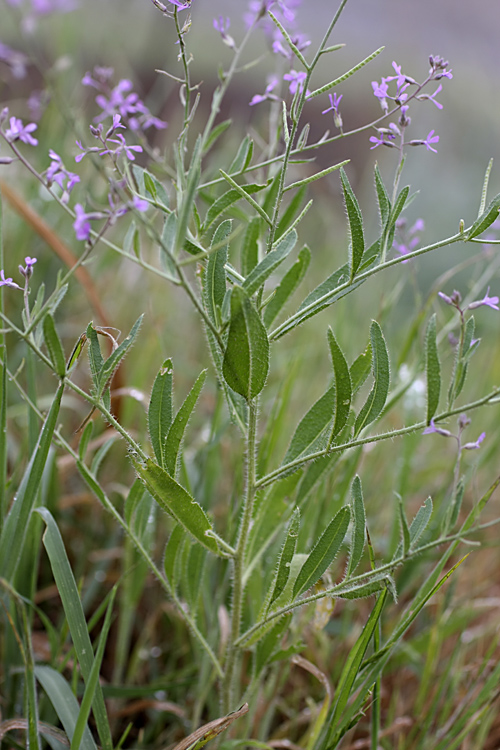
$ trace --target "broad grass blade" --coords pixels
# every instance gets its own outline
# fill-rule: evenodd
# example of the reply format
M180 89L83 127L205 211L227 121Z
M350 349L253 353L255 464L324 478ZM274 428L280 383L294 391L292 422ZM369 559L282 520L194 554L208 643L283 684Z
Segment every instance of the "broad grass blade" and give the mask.
M76 698L73 693L70 685L59 672L48 666L37 666L35 669L35 675L49 698L70 742L72 741L80 710L80 707ZM80 750L97 750L97 746L88 727L89 726L85 726L81 738Z
M94 655L82 605L72 570L67 557L63 541L60 532L52 515L46 507L36 509L46 524L46 529L42 539L49 558L54 578L61 600L78 661L86 684L89 682L94 662ZM112 750L113 744L101 687L97 681L94 692L93 707L97 728L103 747L107 750Z
M0 536L0 576L11 581L17 568L22 551L29 523L30 515L35 505L44 469L47 459L58 417L64 386L60 383L29 463L24 474L18 491L11 506Z

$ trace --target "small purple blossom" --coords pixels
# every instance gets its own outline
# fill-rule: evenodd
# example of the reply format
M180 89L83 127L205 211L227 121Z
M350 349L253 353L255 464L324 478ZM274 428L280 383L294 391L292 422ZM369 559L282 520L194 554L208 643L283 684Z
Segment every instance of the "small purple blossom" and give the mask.
M434 418L431 418L429 425L424 429L423 434L429 434L434 433L439 434L445 437L450 437L454 435L448 430L438 427L435 423Z
M139 211L142 212L146 211L149 207L149 202L141 197L134 194L132 203L134 208Z
M372 83L373 92L376 98L378 98L382 108L385 111L387 111L389 107L387 100L388 92L388 87L386 79L382 78L381 83L374 81Z
M428 151L433 151L431 152L437 153L436 149L432 147L432 143L439 143L439 136L433 135L435 131L431 130L425 140L422 139L409 141L408 145L416 146L421 145L425 145Z
M289 82L289 90L292 95L295 95L298 90L302 91L307 74L303 71L296 71L292 69L291 71L283 76L284 80ZM310 92L306 90L306 95L310 95Z
M38 145L38 140L31 135L38 127L36 123L30 123L25 126L21 120L15 117L10 117L10 125L5 134L7 139L11 142L18 140L20 140L27 144L35 146Z
M55 182L63 191L61 199L64 203L68 202L71 193L76 184L80 182L80 177L76 174L71 172L65 168L61 158L57 153L50 149L49 154L51 162L45 174L48 188Z
M448 430L439 427L435 424L434 417L430 421L429 426L424 429L423 434L430 434L435 433L445 437L453 437L457 442L459 453L463 450L473 450L478 449L486 436L486 432L482 432L476 441L462 444L462 435L463 431L470 423L470 419L467 418L465 414L461 414L458 420L458 434L454 434Z
M396 132L392 132L386 128L379 128L378 131L378 136L371 136L369 140L374 144L370 149L371 150L381 145L384 145L390 147L394 147L393 141L395 140L396 136Z
M221 14L219 17L213 19L213 26L215 30L219 32L224 43L225 44L232 49L235 49L235 42L233 38L228 33L230 26L230 21L229 17L224 18Z
M278 97L271 93L275 89L279 82L279 79L275 76L273 76L268 79L268 83L266 87L265 91L263 95L255 94L249 104L249 106L253 106L264 101L269 100L273 100L277 101Z
M488 287L487 291L483 299L473 302L468 305L468 309L474 309L481 306L487 306L495 310L500 310L499 303L499 297L497 296L490 297L489 294L490 287Z
M344 95L337 95L335 92L333 95L333 98L331 94L328 95L330 103L330 107L322 111L322 114L325 114L331 111L338 112L338 107L343 96Z
M0 286L8 286L12 288L23 289L19 285L14 282L12 278L6 278L4 273L4 269L0 270Z
M422 94L417 97L420 100L427 100L431 101L435 104L438 109L443 109L443 105L439 102L435 100L435 98L440 91L442 90L442 86L440 83L438 87L436 90L433 94Z
M91 227L89 219L92 215L85 213L83 206L80 204L76 204L75 207L76 218L73 224L77 240L89 240L90 238Z

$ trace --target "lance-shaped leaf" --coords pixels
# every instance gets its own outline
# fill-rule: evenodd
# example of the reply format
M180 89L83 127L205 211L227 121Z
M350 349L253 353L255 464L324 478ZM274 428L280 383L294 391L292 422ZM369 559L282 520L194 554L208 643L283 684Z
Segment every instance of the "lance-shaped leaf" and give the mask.
M161 467L148 458L143 464L132 457L132 461L139 477L144 483L147 489L161 508L177 520L184 528L190 534L200 543L214 553L218 555L218 547L215 539L205 532L214 530L204 510L184 488L179 484Z
M210 255L204 277L203 293L205 308L213 323L217 325L220 317L217 311L221 309L226 291L226 276L225 265L227 261L228 249L226 240L231 230L232 223L229 219L219 225L213 236L211 247L224 243L221 247Z
M372 368L372 353L371 342L369 341L365 350L355 359L350 368L350 375L352 386L352 391L353 395L359 390L366 380Z
M330 442L339 434L346 424L349 414L352 396L352 387L350 374L348 365L344 355L334 336L332 329L329 326L328 333L328 337L334 373L335 385L335 418L330 437Z
M299 215L302 204L304 201L307 191L307 186L304 185L298 189L281 217L277 228L276 235L278 239L289 229Z
M265 307L263 317L264 323L268 328L300 283L304 277L310 262L311 254L308 247L305 247L299 252L297 260L286 273L279 284L270 300Z
M409 549L414 549L417 542L426 529L431 517L433 509L432 497L428 497L423 505L419 509L408 529L406 518L400 500L400 513L403 535L403 543L399 544L394 554L393 559L399 558L404 551L405 556Z
M223 375L228 385L237 393L243 396L247 401L258 395L264 386L269 367L269 343L266 331L258 314L250 299L241 287L235 286L232 291L231 300L231 316L227 344L223 361Z
M378 165L377 163L374 170L376 191L378 203L381 227L382 231L385 227L390 213L391 206L390 199L382 179Z
M151 442L155 455L158 464L166 469L165 452L165 440L172 422L173 363L171 359L167 359L163 363L158 374L155 379L151 395L148 412L148 428Z
M350 243L350 275L351 281L355 276L363 257L365 246L363 228L363 221L359 204L353 192L344 169L341 168L340 173L344 195L344 199L349 223Z
M351 505L353 517L353 527L352 531L347 576L350 576L355 570L361 558L363 552L365 541L366 518L363 497L361 481L359 475L356 475L353 481L351 489Z
M295 552L300 525L300 511L296 507L289 524L285 541L280 554L273 587L266 609L267 613L284 590L290 574L290 565Z
M329 425L332 420L335 406L335 389L332 385L313 405L304 416L297 427L282 463L287 464L304 455L311 453L324 436L325 428ZM326 444L326 438L322 441Z
M309 318L317 314L335 302L353 291L363 283L367 279L361 279L349 284L349 264L346 263L323 282L306 297L299 307L296 313L282 323L272 332L270 338L276 340L303 323Z
M293 598L295 598L308 589L317 582L333 561L338 552L343 541L349 525L350 519L350 509L347 507L340 509L321 536L308 556L299 573L295 582L293 593Z
M389 358L386 344L381 328L377 322L373 320L370 330L370 337L373 356L373 368L374 384L366 401L359 413L356 419L355 426L355 435L358 435L361 430L376 419L383 410L389 390L390 378Z
M91 374L95 391L97 392L99 375L104 361L101 350L96 329L95 329L92 321L87 325L86 335L88 343L88 355ZM70 367L73 357L72 357L68 366Z
M428 324L425 339L425 353L427 386L427 423L429 424L438 407L440 394L441 382L441 371L436 338L436 314L433 314Z
M203 370L198 377L171 424L165 443L165 468L172 476L176 476L178 467L178 459L180 450L188 422L198 399L206 378L207 370Z
M251 296L263 285L266 280L285 259L294 247L297 241L297 234L295 230L292 230L281 240L276 245L251 272L242 285L248 295Z
M180 576L180 561L183 545L187 538L183 527L179 524L177 524L170 535L169 539L165 548L164 561L164 571L167 578L171 585L173 590L175 590Z
M245 171L251 160L253 153L253 141L249 136L245 136L231 165L228 171L231 176Z
M143 319L143 315L141 315L134 324L128 335L118 347L102 365L97 380L97 392L100 397L108 387L113 374L133 344Z
M241 192L235 189L230 189L216 200L210 207L207 212L204 224L201 230L203 234L208 230L217 217L229 208L229 207L242 198ZM266 184L250 184L241 186L243 192L249 195L258 192L266 187Z
M498 217L500 208L500 194L498 194L490 203L484 212L476 219L466 236L467 241L468 240L472 239L480 234L488 228L489 228Z
M258 241L259 235L263 224L260 218L255 217L249 221L246 229L242 244L241 253L241 270L244 277L248 276L258 263L258 256L259 252Z
M403 556L406 557L409 551L410 547L410 533L402 499L401 497L398 498L399 510L399 515L401 527L402 536Z
M180 204L178 212L178 216L176 237L174 253L175 257L183 246L186 238L188 224L193 212L193 207L196 194L196 190L200 181L201 173L201 154L202 138L200 134L197 138L193 151L190 165L184 190L180 199Z
M43 331L45 343L56 374L61 378L65 377L66 365L64 353L54 322L54 320L51 314L47 314L44 318L43 323Z

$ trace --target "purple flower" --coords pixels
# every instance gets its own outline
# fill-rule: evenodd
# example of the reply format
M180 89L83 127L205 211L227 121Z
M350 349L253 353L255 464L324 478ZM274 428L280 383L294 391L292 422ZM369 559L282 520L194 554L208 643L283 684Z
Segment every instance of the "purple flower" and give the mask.
M291 71L283 76L284 80L289 82L289 91L293 96L298 90L302 91L307 74L302 71L298 72L292 69ZM307 96L311 92L306 91Z
M10 127L5 134L7 139L11 142L18 140L20 140L27 144L35 146L38 145L38 140L31 136L31 133L38 129L36 123L30 123L25 126L21 120L14 117L10 117Z
M45 173L48 188L55 182L64 191L60 199L66 204L75 185L80 182L80 177L76 174L71 172L64 167L61 157L50 148L49 155L52 161Z
M4 269L0 270L0 286L8 286L13 288L22 289L19 285L14 282L12 278L5 278Z
M19 270L21 274L25 279L29 279L32 275L33 271L33 265L37 262L37 258L32 258L28 255L25 259L25 267L19 265Z
M436 101L434 97L436 97L438 93L442 90L442 86L440 83L434 94L423 94L416 97L420 100L430 100L436 105L438 109L443 109L443 105L437 101Z
M221 14L219 17L213 19L213 26L215 30L219 32L224 43L230 48L235 49L235 44L234 40L228 33L230 26L230 20L228 17L224 18Z
M381 145L384 145L390 147L394 147L394 144L392 142L396 137L396 133L393 129L393 133L386 128L378 129L378 136L371 136L369 140L375 144L369 148L371 150Z
M423 434L427 434L436 433L446 437L450 437L454 435L449 431L445 429L437 427L434 421L434 418L431 419L429 426L424 429Z
M273 76L268 79L268 84L263 95L255 94L249 104L249 106L253 106L264 101L269 100L277 100L279 98L271 93L278 84L280 80L275 76Z
M81 204L76 204L75 207L76 218L73 224L73 228L75 229L76 237L77 240L86 240L90 239L91 226L88 220L91 215L90 214L86 214Z
M486 436L486 432L482 432L476 441L467 443L462 446L462 449L466 450L470 450L479 449L480 445Z
M385 111L387 111L389 107L387 100L388 90L388 86L386 82L386 79L382 78L381 83L374 81L372 83L373 92L376 98L378 98L382 108Z
M488 287L487 291L483 299L473 302L468 305L468 309L474 309L481 306L487 306L495 310L500 310L499 305L499 297L497 296L490 297L489 294L490 287Z
M437 153L437 149L433 148L431 144L439 142L439 136L435 136L433 135L435 131L431 130L425 140L414 140L410 141L408 145L416 146L421 145L425 145L428 150Z
M133 205L135 209L142 212L147 210L149 207L149 202L140 197L141 196L134 195L133 198Z

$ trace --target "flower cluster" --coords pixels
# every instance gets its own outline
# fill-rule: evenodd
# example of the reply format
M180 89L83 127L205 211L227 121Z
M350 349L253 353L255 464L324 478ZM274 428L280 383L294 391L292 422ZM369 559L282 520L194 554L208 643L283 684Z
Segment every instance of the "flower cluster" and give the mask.
M287 32L293 44L301 52L309 46L311 42L304 35L296 32L295 11L301 4L301 0L289 0L285 3L280 0L251 0L248 13L244 16L248 27L260 22L270 40L273 52L286 58L291 65L295 58L294 54L282 33L267 17L268 10L272 10L283 25L287 25ZM302 90L306 76L306 72L291 70L283 75L283 80L289 84L289 92L293 95ZM266 100L278 100L277 96L271 93L279 83L278 77L269 80L264 94L254 96L250 102L251 106Z
M438 292L439 297L447 304L455 307L462 315L467 310L475 309L482 306L486 306L498 311L500 310L499 303L499 296L489 296L490 287L488 287L486 294L481 300L477 300L470 303L464 308L461 307L462 298L460 292L456 290L449 296L442 292Z
M400 115L398 123L391 123L386 127L377 128L377 136L371 136L369 141L374 144L371 149L381 146L396 147L396 137L400 138L400 148L404 145L418 146L425 145L428 151L437 152L433 145L439 142L439 135L434 135L435 131L431 130L425 139L415 139L404 144L404 131L411 123L411 119L408 114L410 100L430 101L440 110L444 106L435 99L442 89L442 84L431 94L421 92L425 86L431 82L445 78L452 79L451 70L447 70L449 62L438 56L430 56L429 60L431 66L427 78L420 84L412 77L403 73L400 65L393 61L394 75L382 78L381 82L373 81L372 86L373 92L385 114L389 112L390 106L389 102L400 108ZM390 82L395 82L396 88L392 95L388 92ZM411 94L409 88L414 85L417 89Z
M76 141L77 146L83 151L75 157L75 162L80 162L88 153L96 153L101 156L108 154L117 157L124 153L130 161L136 160L133 152L142 152L143 148L139 145L128 146L123 134L117 132L118 128L126 128L121 122L121 114L114 114L112 124L104 134L104 128L102 122L96 127L92 125L90 127L91 134L101 142L102 146L88 147L84 147L80 141ZM115 147L109 145L115 143Z
M10 127L5 132L6 139L11 143L19 140L27 144L35 146L38 145L38 140L31 135L38 127L36 123L29 123L25 126L20 118L10 117L9 124L10 122ZM5 116L8 114L8 110L4 110L1 116Z
M459 453L463 450L473 450L478 449L486 436L485 432L481 433L475 442L462 443L462 434L465 428L470 424L471 420L464 414L461 414L458 420L458 432L455 434L448 430L437 426L433 418L432 418L428 427L424 429L423 434L430 434L435 433L445 437L453 437L457 442Z
M25 259L25 267L19 265L19 271L25 279L25 288L26 290L30 278L33 272L33 265L37 262L37 258L28 256ZM13 281L11 277L6 278L4 270L0 269L0 286L7 286L13 288L22 290L23 288Z
M47 184L49 188L55 183L61 188L62 192L61 199L63 203L67 203L71 192L76 184L80 182L80 177L76 174L71 172L65 168L61 157L54 151L50 148L49 155L51 159L51 163L45 173Z
M167 127L167 123L153 115L139 97L133 90L133 83L127 79L122 79L113 87L110 81L114 73L113 68L96 66L92 73L87 72L81 81L83 85L95 88L99 92L95 100L102 111L93 121L97 123L108 117L119 114L130 129L138 134L151 127L158 129L163 129Z

